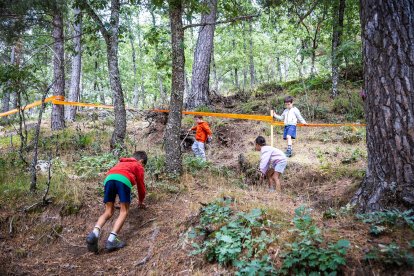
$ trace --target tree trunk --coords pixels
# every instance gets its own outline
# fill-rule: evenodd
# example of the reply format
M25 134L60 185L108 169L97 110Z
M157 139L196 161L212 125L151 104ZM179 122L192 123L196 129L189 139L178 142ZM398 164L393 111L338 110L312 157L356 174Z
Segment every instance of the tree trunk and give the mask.
M255 70L254 66L253 47L253 32L252 21L250 21L249 24L249 43L250 49L249 53L250 67L250 85L251 89L253 89L255 85Z
M114 149L118 146L123 147L124 141L126 134L126 114L123 91L122 89L119 70L118 61L118 43L119 21L119 17L120 5L119 0L112 0L111 8L111 12L112 32L107 42L107 50L108 66L109 76L111 88L113 92L113 97L115 117L115 126L114 131L112 135L111 142L111 149Z
M79 8L74 8L74 33L73 33L75 37L73 41L75 48L75 54L72 59L72 70L71 81L68 100L71 101L77 101L79 97L80 89L81 65L81 44L82 20L82 16ZM65 116L66 120L73 122L75 120L76 110L77 110L75 106L67 106L65 112Z
M171 31L172 57L172 83L170 105L170 109L164 137L165 137L166 167L166 172L171 175L176 175L182 173L182 163L180 141L181 124L182 114L181 112L183 103L184 85L184 67L185 63L184 48L184 33L182 21L182 16L183 10L181 0L169 0L169 11Z
M219 92L219 83L217 73L217 68L215 60L215 55L214 48L213 46L212 57L211 55L212 63L212 67L213 79L214 85L213 89L214 89L217 95Z
M278 72L279 78L279 82L282 82L283 81L283 77L281 67L280 58L278 57L276 57L276 60Z
M113 101L115 117L115 125L110 144L111 149L114 149L118 147L124 147L124 141L126 134L126 113L123 93L121 83L118 62L118 38L119 32L120 0L111 0L111 4L110 29L107 29L97 14L96 14L88 3L84 3L84 6L88 13L99 26L103 37L104 37L107 49L107 55L108 69L110 84L113 94Z
M141 30L139 26L138 31L138 37L139 55L139 61L141 66L140 81L141 92L142 102L142 108L144 108L145 102L145 88L144 83L145 79L143 67L144 62L143 61L143 57L144 55L142 45L141 34ZM138 100L137 107L139 107L139 102Z
M191 109L201 105L206 105L210 104L209 93L209 87L210 65L213 45L215 26L214 24L200 27L195 51L192 71L191 92L188 103L188 107ZM209 14L202 14L201 20L201 24L206 23L214 23L216 20L217 0L205 0L209 8Z
M341 43L341 39L344 21L345 0L339 0L339 6L338 4L338 0L335 0L334 9L333 35L332 36L332 52L331 56L332 62L331 60L332 66L332 88L331 95L334 99L338 94L339 71L340 59L338 55L338 49Z
M2 112L6 112L10 110L10 92L8 91L4 91L2 101ZM10 63L12 66L15 62L15 46L12 46L10 58Z
M136 53L134 45L134 39L132 34L130 34L129 38L131 47L132 49L132 54L133 68L134 78L133 83L134 85L133 92L134 90L133 105L135 108L138 108L139 94L138 85L136 80L137 76L136 56Z
M364 67L365 99L365 113L367 124L368 167L364 181L351 202L357 205L360 212L369 212L388 208L404 206L410 208L414 208L414 99L413 95L414 79L414 4L413 0L390 1L360 0Z
M65 88L64 55L64 34L63 15L61 11L57 9L54 12L52 24L53 24L54 53L53 59L54 71L54 77L55 81L53 86L54 96L65 96ZM60 130L65 128L64 113L64 105L52 105L51 124L51 130Z

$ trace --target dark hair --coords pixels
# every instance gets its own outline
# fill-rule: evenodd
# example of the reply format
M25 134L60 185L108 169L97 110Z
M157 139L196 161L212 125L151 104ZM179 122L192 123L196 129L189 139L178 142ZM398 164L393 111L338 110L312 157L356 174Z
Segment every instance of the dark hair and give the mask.
M203 117L200 115L195 115L194 118L202 119Z
M137 160L142 160L143 165L145 166L147 163L147 159L148 159L147 155L145 151L136 151L135 153L134 151L133 157Z
M294 99L292 96L288 96L284 98L284 102L287 103L292 103Z
M265 146L266 144L265 138L263 136L259 136L255 139L255 143L261 146Z

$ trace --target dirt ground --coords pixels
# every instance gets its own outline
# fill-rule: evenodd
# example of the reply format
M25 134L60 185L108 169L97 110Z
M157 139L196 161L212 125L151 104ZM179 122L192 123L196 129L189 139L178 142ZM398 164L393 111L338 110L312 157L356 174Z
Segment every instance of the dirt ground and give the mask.
M327 231L325 235L334 239L345 238L349 239L353 245L349 264L345 269L346 274L365 274L367 268L358 261L363 251L372 241L366 240L367 226L362 224L350 225L348 221L322 222L321 213L324 208L341 206L349 200L359 180L351 174L343 174L342 170L347 171L365 167L365 158L358 159L350 166L340 170L341 160L359 148L364 151L363 141L350 145L339 140L328 143L323 139L335 136L338 130L332 129L327 133L322 129L300 128L294 146L295 155L289 159L289 164L282 181L282 193L269 193L266 187L258 185L243 187L231 185L223 179L210 176L199 178L186 172L177 186L181 187L177 193L166 193L156 189L148 189L147 202L147 210L137 209L136 202L132 204L129 215L120 235L128 244L125 248L116 252L108 253L101 249L97 255L88 252L85 245L85 237L103 210L102 198L96 191L95 182L85 182L81 192L83 200L79 213L72 215L66 215L61 212L64 206L51 204L36 212L27 214L21 212L22 206L18 202L15 210L7 210L0 206L1 233L0 238L0 275L215 275L232 275L232 271L214 264L209 264L200 256L189 256L192 246L186 235L192 225L196 221L200 203L206 203L225 195L235 197L239 209L264 208L274 213L274 218L279 223L289 226L294 213L294 209L303 204L317 208L315 214L321 227L335 231ZM238 171L238 158L241 153L245 154L253 151L253 140L258 135L263 135L268 138L269 127L258 122L207 120L211 122L214 133L214 139L207 153L209 160L215 165ZM155 124L148 130L142 121L128 126L128 132L147 147L159 145L162 140L163 123ZM100 248L104 247L104 242L117 215L115 211L115 216L104 227L99 243ZM276 129L275 146L284 150L286 144L281 138L281 129Z

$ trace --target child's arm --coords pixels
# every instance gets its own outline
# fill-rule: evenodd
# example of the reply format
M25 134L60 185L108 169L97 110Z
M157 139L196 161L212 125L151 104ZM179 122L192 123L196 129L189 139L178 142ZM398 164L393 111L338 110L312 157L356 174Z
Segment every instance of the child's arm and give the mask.
M283 121L285 117L286 111L285 109L284 111L281 115L277 115L274 111L273 114L273 116L275 119Z
M299 110L300 109L295 108L294 113L298 120L303 124L307 124L307 123L303 117L302 116Z
M263 153L261 157L259 168L262 173L265 174L267 170L268 164L270 160L272 152L273 151L269 151L264 153Z
M208 137L212 136L212 132L208 124L202 124L202 127L203 129L206 133Z
M138 198L140 207L141 206L143 206L144 198L145 200L146 191L144 179L144 171L142 167L137 167L134 174L135 174L137 184Z

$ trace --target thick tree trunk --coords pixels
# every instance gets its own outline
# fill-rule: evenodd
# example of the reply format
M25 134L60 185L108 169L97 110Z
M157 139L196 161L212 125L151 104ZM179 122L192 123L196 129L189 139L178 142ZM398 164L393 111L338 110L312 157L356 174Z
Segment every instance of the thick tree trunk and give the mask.
M169 0L169 11L171 31L172 57L172 83L169 115L164 137L165 137L166 167L166 172L171 175L176 175L182 173L182 163L180 141L181 124L182 114L181 112L183 103L184 85L184 66L185 62L184 49L184 33L182 21L182 16L183 10L181 0Z
M54 70L54 77L55 81L53 86L54 96L65 96L65 89L64 56L64 33L63 16L60 10L56 10L55 9L52 22L53 26L54 52L53 60ZM51 124L51 130L60 130L65 128L64 113L64 105L52 105Z
M118 146L123 147L126 134L126 114L123 91L122 89L119 70L118 61L118 42L119 20L119 0L112 0L112 16L117 22L114 24L112 29L113 31L109 39L109 43L107 43L107 52L108 66L109 76L111 88L113 92L113 100L115 116L115 126L114 131L112 135L111 142L111 149L114 149Z
M364 181L352 200L362 212L368 212L388 208L405 206L409 208L414 208L414 57L414 2L410 0L390 1L360 0L364 66L364 77L366 97L365 102L365 109L367 128L368 167Z
M209 87L210 65L213 45L215 26L214 24L200 27L195 51L192 71L191 92L187 106L191 109L201 105L206 105L210 104L209 93ZM217 0L205 0L205 1L209 8L209 14L202 14L201 20L201 24L206 23L214 23L216 20Z
M249 54L250 72L250 88L253 89L255 85L255 70L254 65L253 46L253 30L252 21L250 21L249 24L249 43L250 49Z
M331 56L332 70L332 88L331 95L334 99L338 95L338 91L339 73L340 58L338 55L338 49L341 43L341 39L343 27L344 19L345 4L345 0L339 0L335 0L334 9L333 35L332 36L332 52Z
M214 85L213 89L214 89L217 95L219 92L219 83L217 73L217 68L215 60L215 55L214 48L213 46L212 57L211 55L212 63L212 67L213 79Z
M81 64L81 43L82 21L82 16L79 8L74 8L74 33L73 33L75 37L73 41L75 48L75 54L72 59L72 69L71 82L69 92L68 101L77 101L79 97L80 91ZM65 112L65 116L66 120L72 122L75 120L76 110L76 106L66 106Z

